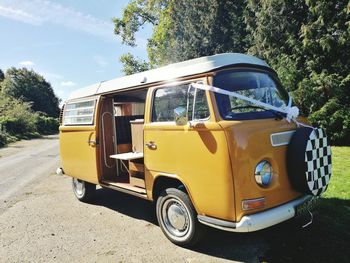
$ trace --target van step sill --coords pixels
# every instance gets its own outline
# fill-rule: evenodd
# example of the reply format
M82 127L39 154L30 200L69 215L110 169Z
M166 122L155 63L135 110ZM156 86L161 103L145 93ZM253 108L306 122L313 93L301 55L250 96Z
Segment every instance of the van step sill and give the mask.
M116 190L123 192L132 194L142 198L148 199L147 197L146 190L142 188L134 186L128 183L121 183L105 180L100 183L101 185L102 186Z

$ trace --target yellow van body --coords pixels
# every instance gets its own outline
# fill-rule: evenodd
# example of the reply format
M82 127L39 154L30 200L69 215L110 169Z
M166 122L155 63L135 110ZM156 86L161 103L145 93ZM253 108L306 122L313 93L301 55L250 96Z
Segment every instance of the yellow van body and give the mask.
M87 93L81 92L67 101L62 112L63 121L60 127L60 143L61 167L64 173L85 182L114 189L155 202L163 190L174 186L187 194L193 206L199 222L214 227L230 231L245 232L258 230L279 223L295 216L296 212L295 207L309 201L311 197L294 189L289 180L286 164L288 142L282 145L274 146L271 141L271 134L296 131L297 127L295 123L272 118L243 120L227 120L221 116L214 92L204 91L203 95L207 102L208 116L203 120L192 120L183 125L178 125L173 121L153 121L155 92L163 88L176 85L188 85L195 82L212 85L216 74L221 71L240 68L246 70L253 68L260 72L272 72L265 63L259 60L251 62L251 57L239 54L223 54L180 63L172 69L184 68L181 74L162 77L162 72L146 72L119 79L107 84L105 89L98 84L96 89L87 88ZM115 132L117 117L112 117L118 107L126 112L126 96L135 94L139 97L138 90L142 90L144 98L143 133L144 150L141 161L135 163L121 159L116 162L110 156L117 156L119 151L125 152L132 151L131 147L116 143ZM66 107L71 106L73 113L80 101L91 101L87 110L92 118L90 124L73 125L64 123L65 116L71 121ZM257 164L263 160L269 161L273 168L273 177L267 188L257 184L254 174ZM131 181L113 180L114 173L122 171L131 173L131 166L143 175L135 178L142 181L141 185L131 185ZM192 72L189 68L195 68L196 63L209 62L213 62L211 66L200 70L196 69ZM189 217L180 212L180 219L174 219L174 225L183 227L180 220L191 221ZM149 76L157 75L157 81L143 81ZM237 56L248 61L233 63L237 60ZM185 244L180 240L170 238L174 243ZM130 82L130 78L138 79L138 84ZM252 206L245 207L246 200L251 201ZM106 126L114 132L106 133ZM109 137L110 143L103 139ZM306 119L298 118L305 123ZM121 150L123 146L129 150Z

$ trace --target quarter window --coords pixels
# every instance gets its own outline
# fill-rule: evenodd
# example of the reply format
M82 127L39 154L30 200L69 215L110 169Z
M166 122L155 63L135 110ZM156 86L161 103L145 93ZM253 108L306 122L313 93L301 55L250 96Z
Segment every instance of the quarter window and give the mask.
M69 103L66 105L63 117L63 124L66 125L89 125L93 124L93 120L96 100L90 100L88 101Z
M209 111L205 92L206 91L192 88L189 91L189 84L185 84L183 85L175 86L157 89L155 93L154 98L152 117L152 122L161 122L174 121L174 110L178 107L183 107L188 109L188 119L191 120L205 119L209 117Z

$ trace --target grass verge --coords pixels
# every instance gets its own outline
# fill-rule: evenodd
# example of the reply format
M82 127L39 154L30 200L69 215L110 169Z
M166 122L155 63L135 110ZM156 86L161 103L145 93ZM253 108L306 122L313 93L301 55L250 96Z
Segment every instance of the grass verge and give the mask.
M267 240L270 248L258 261L265 262L349 262L350 258L350 147L332 147L332 177L328 188L320 200L319 206L312 225L304 229L291 227L290 224L283 224L276 229L279 231L268 232Z

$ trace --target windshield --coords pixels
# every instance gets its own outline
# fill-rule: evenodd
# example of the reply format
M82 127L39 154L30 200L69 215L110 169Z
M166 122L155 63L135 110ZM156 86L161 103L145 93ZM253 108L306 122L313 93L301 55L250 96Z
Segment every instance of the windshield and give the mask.
M213 86L226 90L235 92L241 95L278 107L286 106L288 95L287 93L269 73L265 72L249 70L231 70L217 73L214 78ZM216 99L220 114L224 119L233 120L259 119L266 118L273 118L277 116L273 111L260 108L250 102L231 96L215 93Z

